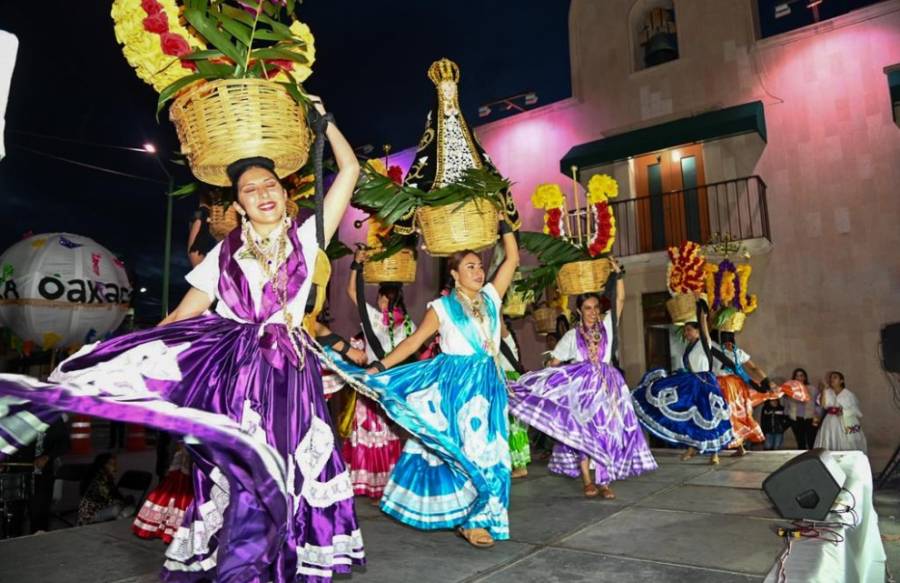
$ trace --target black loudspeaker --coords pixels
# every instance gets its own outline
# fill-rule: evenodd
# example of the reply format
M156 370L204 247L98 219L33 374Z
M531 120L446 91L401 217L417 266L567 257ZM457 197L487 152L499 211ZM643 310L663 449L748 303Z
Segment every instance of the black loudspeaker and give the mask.
M829 451L821 448L815 448L788 461L764 480L763 489L774 504L782 517L789 519L825 520L846 480L845 474Z
M882 365L887 372L900 373L900 323L895 323L885 326L881 331L881 346L883 361Z

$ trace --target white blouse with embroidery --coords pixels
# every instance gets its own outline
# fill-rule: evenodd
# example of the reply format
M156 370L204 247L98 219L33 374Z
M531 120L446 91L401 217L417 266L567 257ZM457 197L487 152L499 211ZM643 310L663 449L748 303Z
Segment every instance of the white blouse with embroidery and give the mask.
M219 263L222 244L221 241L209 252L202 262L186 275L186 279L191 286L207 294L211 300L218 300L214 311L221 316L235 321L244 322L227 305L219 294L218 285L220 272ZM311 288L318 246L316 239L315 217L310 217L297 228L297 236L302 247L302 253L306 264L307 276L296 295L288 304L288 308L295 322L299 324L304 316L306 304ZM259 307L262 303L262 291L267 281L262 268L255 258L246 253L243 246L233 254L248 281L248 287L255 306ZM284 323L284 317L280 308L265 323ZM294 250L289 239L286 250L288 255Z
M435 310L440 323L439 331L441 351L446 354L461 355L471 355L475 352L461 330L452 322L443 305L443 297L429 303L428 307ZM497 351L499 350L501 328L500 323L500 312L502 301L493 284L489 283L482 288L484 299L493 303L497 318L493 330L489 331L490 339Z
M579 353L577 342L577 328L572 328L566 332L558 342L554 350L550 353L553 358L562 362L578 362L584 360ZM607 312L601 321L601 323L606 333L606 345L604 353L601 356L601 362L609 364L611 359L612 337L612 321L611 312Z

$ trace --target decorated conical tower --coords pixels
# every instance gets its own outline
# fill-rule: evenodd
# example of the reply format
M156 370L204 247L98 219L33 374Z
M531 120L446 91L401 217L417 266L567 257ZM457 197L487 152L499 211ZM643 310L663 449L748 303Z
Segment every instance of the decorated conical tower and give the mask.
M488 156L476 139L465 119L459 106L458 89L460 71L458 64L444 58L433 63L428 70L428 77L436 87L436 104L427 115L425 129L419 142L415 161L405 177L404 184L428 192L461 180L468 169L487 169L499 174ZM513 229L518 229L521 223L510 191L506 189L502 193L505 215ZM413 211L394 227L399 234L411 234L413 230Z

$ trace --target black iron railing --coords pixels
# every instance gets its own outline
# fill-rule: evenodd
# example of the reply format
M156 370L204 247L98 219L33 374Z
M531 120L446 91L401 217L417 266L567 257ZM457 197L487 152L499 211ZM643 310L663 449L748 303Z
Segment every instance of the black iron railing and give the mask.
M611 204L616 221L617 231L613 254L620 257L663 250L688 240L706 244L715 238L740 241L758 238L770 239L770 233L765 182L758 176L750 176L710 184L700 185L694 188L629 199L614 199ZM578 218L584 220L583 210Z

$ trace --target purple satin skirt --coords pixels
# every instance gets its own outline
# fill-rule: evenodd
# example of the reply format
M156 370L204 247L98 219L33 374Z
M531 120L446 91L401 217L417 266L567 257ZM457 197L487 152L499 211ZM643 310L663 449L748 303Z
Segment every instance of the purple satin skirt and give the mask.
M363 543L354 511L352 488L325 403L318 360L307 350L301 363L290 346L285 326L243 324L211 314L127 335L84 349L63 363L46 386L26 378L0 374L0 395L17 400L4 417L0 406L0 439L5 428L21 426L12 419L28 411L46 423L62 410L146 425L184 435L195 464L193 481L196 496L165 555L164 581L290 582L295 581L330 581L333 573L349 573L352 565L364 565Z
M510 413L521 421L550 436L558 442L549 466L551 470L573 477L580 476L578 462L587 457L595 468L596 483L603 485L654 470L657 466L639 425L627 386L620 372L610 365L580 362L527 373L511 384L512 394L509 399Z

